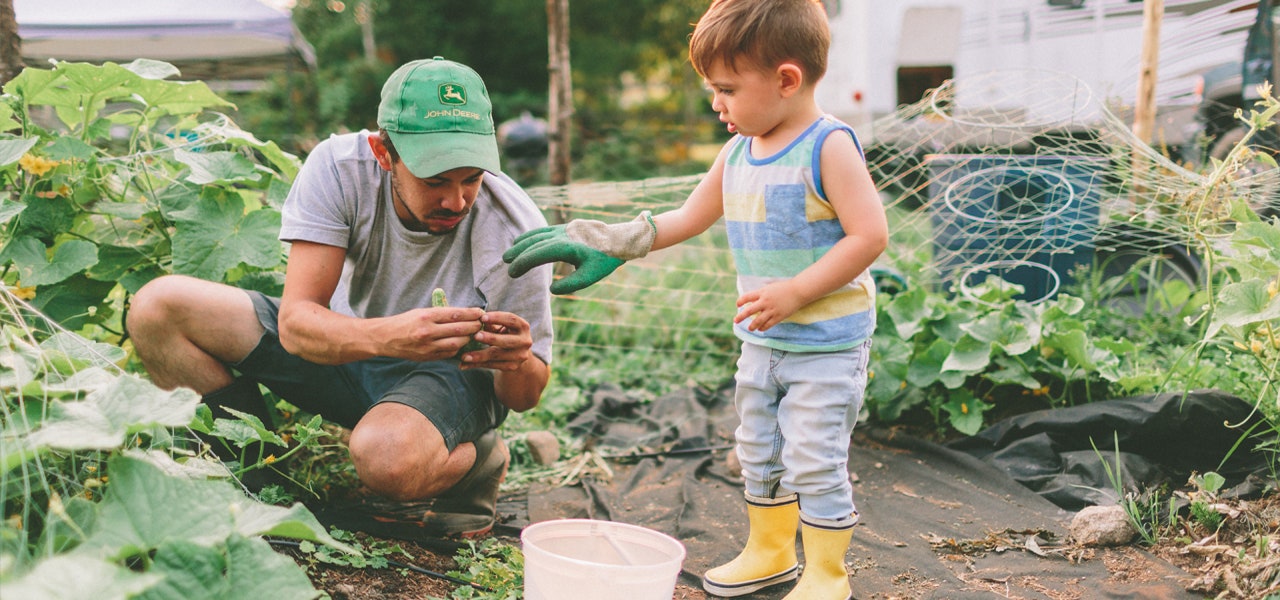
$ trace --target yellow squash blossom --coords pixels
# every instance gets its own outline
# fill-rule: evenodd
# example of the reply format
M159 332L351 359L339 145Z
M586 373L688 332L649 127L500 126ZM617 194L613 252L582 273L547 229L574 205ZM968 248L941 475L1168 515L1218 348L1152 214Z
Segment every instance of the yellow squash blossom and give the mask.
M19 165L23 171L38 177L42 176L60 164L60 161L54 161L27 153L23 155L19 160Z
M26 287L21 286L20 282L15 282L15 285L10 290L13 295L18 298L24 300L30 300L36 297L36 286Z

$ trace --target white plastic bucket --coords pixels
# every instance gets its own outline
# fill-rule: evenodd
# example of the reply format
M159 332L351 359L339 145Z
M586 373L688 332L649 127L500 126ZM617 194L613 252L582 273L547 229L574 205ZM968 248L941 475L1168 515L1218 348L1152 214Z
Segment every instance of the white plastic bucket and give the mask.
M525 527L521 535L524 558L524 582L525 600L551 600L609 598L633 600L671 600L686 551L679 541L663 533L630 524L584 519L563 519L540 522Z

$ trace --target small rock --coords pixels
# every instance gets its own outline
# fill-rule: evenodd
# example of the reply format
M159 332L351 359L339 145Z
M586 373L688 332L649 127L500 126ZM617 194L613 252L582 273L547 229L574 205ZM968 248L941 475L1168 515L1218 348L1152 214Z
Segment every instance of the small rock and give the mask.
M1069 527L1069 534L1076 543L1087 546L1115 546L1128 544L1138 533L1130 523L1124 510L1119 505L1110 506L1092 506L1084 508L1074 516Z
M559 440L549 431L533 431L526 434L526 441L532 458L538 465L547 466L553 464L560 459L560 452Z

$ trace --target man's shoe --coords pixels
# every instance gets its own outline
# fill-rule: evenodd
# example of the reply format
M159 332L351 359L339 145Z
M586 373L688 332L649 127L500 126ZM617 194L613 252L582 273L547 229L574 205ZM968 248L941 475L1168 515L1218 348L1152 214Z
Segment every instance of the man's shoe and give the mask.
M496 430L490 430L475 441L477 456L475 464L454 487L436 497L413 501L397 502L375 494L362 487L354 492L352 497L322 508L314 514L324 526L364 532L379 536L414 541L425 538L456 537L470 538L484 535L490 532L496 520L496 508L500 485L505 478L508 462L505 445Z

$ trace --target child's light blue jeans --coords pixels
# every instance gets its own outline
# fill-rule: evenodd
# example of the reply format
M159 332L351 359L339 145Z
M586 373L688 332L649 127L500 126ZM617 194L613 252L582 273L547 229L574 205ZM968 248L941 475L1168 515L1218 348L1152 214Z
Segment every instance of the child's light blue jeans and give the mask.
M828 521L844 521L856 514L847 467L850 438L864 399L870 344L869 340L851 349L837 352L788 352L744 342L737 370L735 403L741 422L736 431L737 450L748 494L768 498L792 492L798 493L801 510L806 517Z

